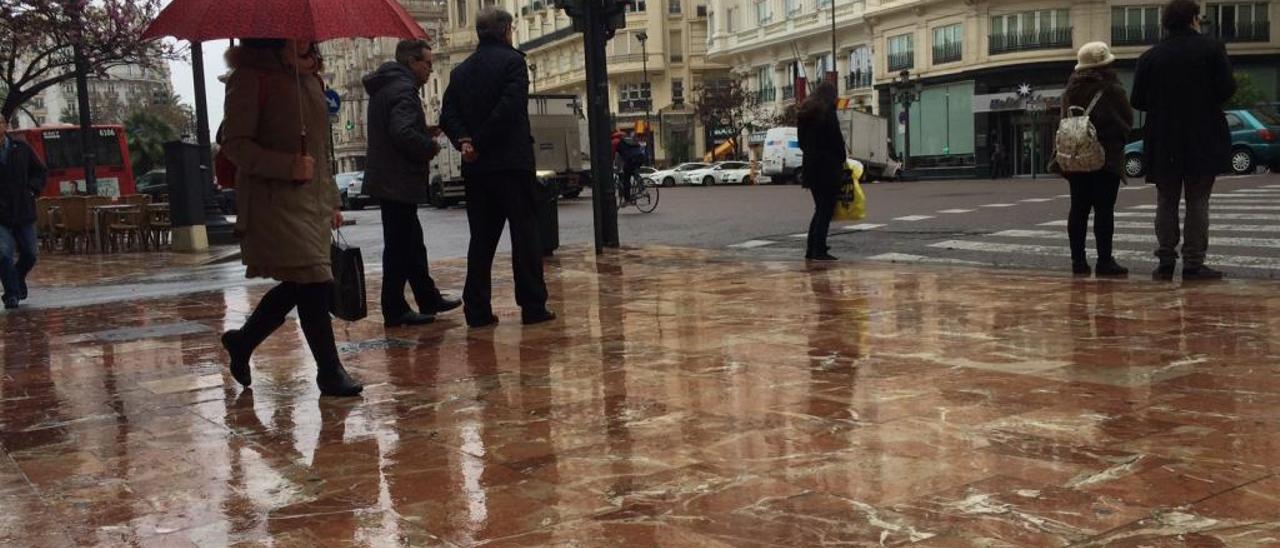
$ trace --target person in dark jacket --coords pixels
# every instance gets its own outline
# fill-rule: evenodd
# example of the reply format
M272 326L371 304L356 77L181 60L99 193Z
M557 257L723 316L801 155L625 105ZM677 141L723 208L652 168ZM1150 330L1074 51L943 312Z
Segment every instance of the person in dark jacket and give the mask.
M26 277L34 267L37 255L35 198L43 191L46 178L46 169L31 147L27 143L15 140L8 135L8 121L0 115L0 280L3 284L3 304L6 309L15 309L28 295Z
M1147 167L1147 180L1157 185L1158 202L1156 220L1159 265L1152 275L1156 280L1171 280L1175 272L1180 235L1178 217L1180 203L1185 192L1186 207L1183 279L1222 279L1222 273L1204 265L1208 245L1209 201L1216 176L1229 162L1231 140L1222 108L1235 92L1236 85L1224 45L1216 39L1200 34L1200 6L1192 0L1172 0L1163 8L1162 23L1169 36L1138 59L1131 99L1133 107L1147 113L1144 131L1144 163Z
M453 70L443 100L441 122L445 133L463 156L462 172L466 183L466 204L471 237L468 253L468 269L463 299L467 324L474 328L495 325L498 321L491 308L492 263L505 223L510 222L516 300L522 311L523 324L529 325L553 320L556 316L546 308L547 295L535 217L535 166L532 135L528 111L528 68L523 54L513 47L512 15L496 8L486 8L477 15L476 24L479 44L475 52Z
M1068 224L1073 273L1087 277L1092 271L1085 254L1087 228L1090 211L1094 213L1094 229L1097 258L1096 271L1098 276L1125 276L1129 271L1117 263L1113 256L1114 210L1123 174L1123 151L1134 116L1124 89L1112 67L1115 57L1106 43L1092 42L1081 47L1078 53L1078 62L1063 94L1062 117L1070 116L1070 106L1087 110L1097 96L1097 101L1090 112L1090 118L1105 153L1105 164L1097 172L1065 174L1070 186L1071 201Z
M808 230L806 259L821 261L837 260L829 252L827 237L845 174L846 158L846 149L836 112L837 90L833 84L824 81L799 109L797 130L799 143L803 156L802 172L805 185L809 187L816 207Z
M430 276L427 251L417 210L418 204L428 201L428 163L440 150L434 138L439 129L428 127L418 90L429 80L433 66L432 51L425 40L404 40L397 44L395 61L384 64L363 79L364 88L370 96L367 113L368 129L367 165L364 176L364 192L379 199L385 245L383 255L383 280L381 306L385 325L391 327L428 324L434 320L435 314L455 309L461 305L461 300L444 298ZM404 294L406 283L410 286L420 312L411 311Z

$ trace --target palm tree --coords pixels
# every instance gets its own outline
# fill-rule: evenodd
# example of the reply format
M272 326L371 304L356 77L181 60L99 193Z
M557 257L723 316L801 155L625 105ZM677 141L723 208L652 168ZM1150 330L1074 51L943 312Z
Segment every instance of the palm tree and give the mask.
M124 122L134 175L140 175L165 166L164 143L178 139L178 132L165 118L151 111L139 110L130 115Z

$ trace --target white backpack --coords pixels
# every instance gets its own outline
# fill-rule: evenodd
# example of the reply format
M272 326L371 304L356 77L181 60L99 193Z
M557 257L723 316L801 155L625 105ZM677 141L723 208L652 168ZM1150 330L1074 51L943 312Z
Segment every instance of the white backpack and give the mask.
M1055 148L1056 162L1063 173L1087 173L1097 171L1104 167L1106 159L1104 150L1097 136L1096 129L1090 119L1091 112L1104 91L1100 90L1094 95L1087 108L1076 106L1070 106L1067 111L1067 116L1060 121L1055 138Z

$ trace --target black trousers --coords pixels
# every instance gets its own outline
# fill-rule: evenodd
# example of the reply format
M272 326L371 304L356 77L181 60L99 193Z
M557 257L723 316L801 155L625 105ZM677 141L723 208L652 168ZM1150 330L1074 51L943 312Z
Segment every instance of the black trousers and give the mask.
M429 273L429 267L422 226L418 217L416 205L384 200L380 203L385 246L383 256L383 282L381 300L382 312L385 318L397 318L411 311L404 294L406 283L410 286L419 309L425 313L432 313L442 301L441 294Z
M332 298L332 282L305 284L283 282L267 292L241 329L241 333L250 349L255 348L284 323L287 314L296 307L304 336L321 373L329 371L341 365L334 336L330 315L330 305Z
M1094 233L1099 261L1113 259L1114 211L1120 184L1120 176L1106 172L1095 172L1083 174L1072 174L1067 176L1070 187L1071 202L1068 217L1068 231L1072 261L1086 261L1085 251L1088 222L1091 210L1094 215Z
M526 312L536 312L545 309L547 298L543 269L541 247L535 219L535 181L532 173L520 172L501 172L469 176L466 180L466 206L471 235L468 253L468 265L464 296L465 315L470 320L483 320L492 314L492 268L494 257L505 225L509 220L511 240L516 302Z
M827 239L831 222L833 218L839 195L839 189L836 185L815 185L810 188L814 202L815 208L808 232L806 257L812 257L828 253Z

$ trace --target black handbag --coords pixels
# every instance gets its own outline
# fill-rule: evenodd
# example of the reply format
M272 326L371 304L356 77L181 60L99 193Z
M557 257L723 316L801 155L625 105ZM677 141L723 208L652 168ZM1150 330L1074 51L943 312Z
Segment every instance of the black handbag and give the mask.
M363 260L360 248L347 243L340 231L336 231L331 246L331 259L334 282L331 312L337 318L348 321L355 321L365 318L368 314Z

